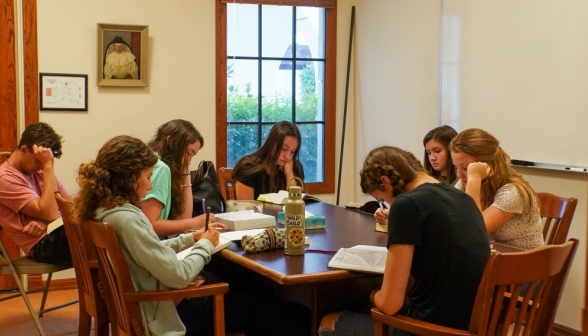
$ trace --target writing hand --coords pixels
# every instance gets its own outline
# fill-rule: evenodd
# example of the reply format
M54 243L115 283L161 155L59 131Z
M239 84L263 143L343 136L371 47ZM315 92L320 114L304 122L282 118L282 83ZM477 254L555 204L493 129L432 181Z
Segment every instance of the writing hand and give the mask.
M389 209L386 209L382 211L381 209L377 209L375 213L374 212L374 217L379 224L383 225L387 225L388 223L388 219Z
M23 227L23 233L25 233L30 235L36 237L40 236L47 232L47 225L36 221L30 221L28 224Z
M199 239L207 239L215 246L217 246L219 244L219 240L220 234L217 230L208 230L204 232L203 232Z
M472 162L474 163L470 163L467 167L467 171L468 181L478 178L481 181L489 175L491 171L491 168L487 163L483 162Z

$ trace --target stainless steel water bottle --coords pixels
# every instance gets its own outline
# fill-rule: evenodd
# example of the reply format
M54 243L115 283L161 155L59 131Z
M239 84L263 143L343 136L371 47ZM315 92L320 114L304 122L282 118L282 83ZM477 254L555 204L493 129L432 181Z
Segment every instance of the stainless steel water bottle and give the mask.
M299 186L289 186L289 197L285 204L285 216L286 238L284 247L285 249L285 254L290 255L303 255L305 251L305 204L302 198L302 188Z

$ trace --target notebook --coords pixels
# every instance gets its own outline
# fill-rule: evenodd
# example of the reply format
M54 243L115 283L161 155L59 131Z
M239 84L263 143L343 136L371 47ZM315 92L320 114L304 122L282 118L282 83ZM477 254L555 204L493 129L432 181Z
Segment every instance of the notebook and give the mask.
M227 247L232 244L232 241L221 236L220 238L219 236L219 243L215 248L212 253L213 254ZM178 260L182 260L183 259L189 254L192 249L192 247L191 247L177 253L176 254Z

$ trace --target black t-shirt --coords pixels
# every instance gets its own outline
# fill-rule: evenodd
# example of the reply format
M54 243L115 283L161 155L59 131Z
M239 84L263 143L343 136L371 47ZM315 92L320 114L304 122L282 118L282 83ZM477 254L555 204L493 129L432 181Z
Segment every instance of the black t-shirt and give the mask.
M477 291L485 266L490 254L490 248L483 217L472 198L463 192L449 185L440 183L436 184L426 183L409 192L397 196L390 209L389 216L388 244L405 244L414 245L414 252L411 270L415 283L409 293L410 303L407 315L425 321L449 327L464 329L468 328Z
M263 169L256 173L248 176L240 176L239 172L234 173L237 181L245 185L254 189L254 199L257 199L260 194L276 192L280 190L286 190L286 176L282 170L278 169L278 175L276 176L277 186L277 190L271 190L271 183L270 176L265 169ZM299 162L295 161L295 167L294 172L296 176L304 180L304 171L302 166ZM248 168L254 164L249 164L247 165L243 165L243 169Z

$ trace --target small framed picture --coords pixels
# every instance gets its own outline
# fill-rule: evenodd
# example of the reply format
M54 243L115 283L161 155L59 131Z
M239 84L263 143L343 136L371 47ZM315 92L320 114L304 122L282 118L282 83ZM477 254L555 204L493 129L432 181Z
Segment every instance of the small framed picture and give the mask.
M148 26L109 24L97 23L97 29L98 33L97 84L99 86L140 87L148 87Z
M87 94L88 86L88 76L83 74L39 73L40 99L40 110L76 111L88 111L88 98Z

